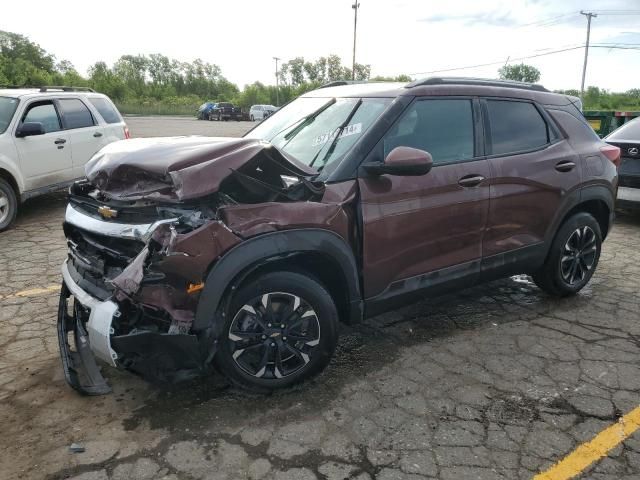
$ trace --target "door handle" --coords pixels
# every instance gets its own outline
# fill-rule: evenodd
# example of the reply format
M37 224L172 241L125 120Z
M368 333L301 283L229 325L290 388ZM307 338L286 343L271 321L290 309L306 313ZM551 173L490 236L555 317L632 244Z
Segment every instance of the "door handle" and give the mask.
M475 174L471 174L460 178L458 182L460 186L465 187L465 188L478 186L481 182L485 180L485 176Z
M54 140L54 144L58 145L62 145L62 144L66 143L66 139L59 139L61 138Z
M560 172L568 172L575 168L576 164L574 162L570 161L562 161L558 163L557 163L555 167L556 170Z
M102 133L100 132L96 132L92 135L97 138L102 136Z

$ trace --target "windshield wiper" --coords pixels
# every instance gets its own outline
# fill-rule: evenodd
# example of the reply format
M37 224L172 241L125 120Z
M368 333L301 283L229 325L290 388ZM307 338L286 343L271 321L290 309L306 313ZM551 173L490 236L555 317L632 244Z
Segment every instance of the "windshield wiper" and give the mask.
M284 140L287 142L280 148L283 148L303 129L315 120L315 118L325 111L329 107L336 103L336 98L332 98L318 109L305 117L300 123L284 136Z
M342 132L349 124L355 114L363 102L362 99L359 99L354 106L347 117L337 129L337 132L334 137L332 141L329 145L327 152L322 159L322 166L318 170L322 169L322 168L328 159L333 153ZM319 155L323 150L324 146L319 149L309 165L311 168L314 164L317 159L318 159Z

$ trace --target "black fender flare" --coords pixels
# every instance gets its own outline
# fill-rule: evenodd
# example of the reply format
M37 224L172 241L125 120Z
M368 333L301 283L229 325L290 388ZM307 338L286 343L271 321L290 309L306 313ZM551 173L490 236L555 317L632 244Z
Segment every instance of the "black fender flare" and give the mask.
M245 241L234 247L220 258L214 265L207 276L196 311L193 330L199 333L213 327L218 320L217 313L226 291L238 277L271 259L283 258L289 255L307 252L319 253L329 256L340 266L347 286L351 315L362 317L362 301L359 271L352 249L343 238L333 232L321 229L295 229L264 234ZM211 332L215 338L217 332Z
M615 215L615 201L614 196L610 188L604 185L595 185L588 185L570 192L567 195L545 235L544 247L545 259L557 232L562 223L570 212L581 204L594 200L603 201L609 210L609 231Z
M580 199L581 203L592 200L599 200L604 202L607 206L610 212L609 227L610 227L615 215L615 193L612 191L610 186L600 185L587 185L581 189L581 197Z

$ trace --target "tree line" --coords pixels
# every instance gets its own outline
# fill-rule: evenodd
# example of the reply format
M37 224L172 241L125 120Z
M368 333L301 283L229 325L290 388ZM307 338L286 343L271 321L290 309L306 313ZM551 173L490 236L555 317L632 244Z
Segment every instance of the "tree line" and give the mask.
M16 33L0 31L0 85L14 85L19 86L66 85L90 87L111 97L124 113L191 113L204 101L230 101L246 109L254 104L282 104L325 83L352 79L352 69L342 64L340 57L334 54L312 60L297 57L282 64L278 74L279 87L255 82L240 88L225 78L219 66L197 59L190 62L179 61L161 54L139 55L122 55L111 67L101 60L89 67L88 76L81 75L69 60L58 61L54 56L24 36ZM640 89L633 89L623 93L613 93L597 87L589 87L585 93L584 108L617 109L640 109ZM521 64L505 66L498 71L500 78L537 82L541 73L534 67ZM371 77L371 65L356 64L353 74L357 80L410 82L412 78L404 74L394 77ZM566 90L566 94L579 95L576 90Z
M87 77L82 76L68 60L57 61L55 57L23 35L0 31L0 85L32 86L55 85L68 85L92 88L107 95L119 104L140 104L160 102L171 105L184 105L194 107L205 101L230 101L246 108L254 104L276 104L277 98L282 104L309 90L331 81L351 79L351 69L343 65L339 55L330 55L310 62L300 57L282 64L279 74L280 86L276 96L276 86L255 82L241 89L224 76L219 66L199 59L186 63L161 54L139 55L123 55L111 66L100 60L89 68ZM369 80L371 69L370 65L357 64L355 70L356 80Z

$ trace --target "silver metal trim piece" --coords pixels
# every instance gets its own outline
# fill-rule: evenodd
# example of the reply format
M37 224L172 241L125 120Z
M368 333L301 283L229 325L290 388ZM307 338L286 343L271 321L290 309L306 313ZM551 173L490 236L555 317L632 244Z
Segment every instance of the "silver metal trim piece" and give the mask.
M111 325L113 317L118 314L118 305L112 301L101 301L88 294L72 279L67 266L67 261L66 259L61 268L64 282L75 299L90 310L90 316L87 325L87 330L91 349L97 357L112 366L116 367L117 353L111 348L110 341L110 336L112 332L112 327Z
M155 229L162 224L177 222L177 218L166 219L147 224L126 224L99 220L86 215L72 207L68 203L65 215L65 221L73 225L85 230L113 237L140 240L145 242L148 241Z

